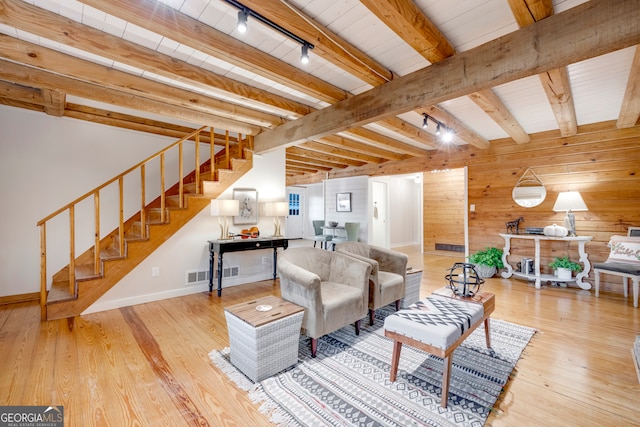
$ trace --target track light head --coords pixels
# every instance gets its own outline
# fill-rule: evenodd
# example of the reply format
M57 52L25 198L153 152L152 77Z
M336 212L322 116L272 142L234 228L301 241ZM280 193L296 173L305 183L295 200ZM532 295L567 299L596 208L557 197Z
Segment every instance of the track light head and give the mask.
M453 133L450 129L446 129L446 130L442 137L443 142L448 143L452 141L453 139Z
M436 135L440 135L441 133L441 125L439 121L437 124L436 131Z
M238 11L238 18L237 29L240 33L244 33L247 31L247 27L248 13L246 9L242 9Z
M423 129L427 129L428 127L428 115L424 114L423 115L423 122L422 127Z
M307 64L309 61L308 49L308 45L306 44L302 44L301 49L302 50L301 57L301 61L303 64Z

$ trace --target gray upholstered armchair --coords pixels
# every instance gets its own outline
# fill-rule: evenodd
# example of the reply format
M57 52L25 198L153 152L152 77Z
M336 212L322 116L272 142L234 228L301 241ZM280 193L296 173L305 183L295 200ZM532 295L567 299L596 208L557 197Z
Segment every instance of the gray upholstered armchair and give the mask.
M344 254L313 248L300 247L302 248L290 248L278 256L277 269L280 276L281 297L286 300L305 308L302 326L307 336L311 338L311 347L312 357L316 356L317 338L334 331L350 323L355 323L356 335L359 335L360 320L366 316L368 304L369 278L371 271L370 264Z
M391 303L395 302L397 311L401 300L405 294L406 278L406 268L409 257L405 254L380 247L360 242L347 242L336 245L336 251L346 253L359 259L364 260L370 263L372 267L370 279L369 301L368 303L370 324L373 324L374 318L375 310Z

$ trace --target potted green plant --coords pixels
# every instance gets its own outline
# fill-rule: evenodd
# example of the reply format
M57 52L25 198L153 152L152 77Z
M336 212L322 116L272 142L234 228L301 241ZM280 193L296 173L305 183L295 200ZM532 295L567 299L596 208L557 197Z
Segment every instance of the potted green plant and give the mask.
M494 247L485 247L485 249L477 251L469 256L469 263L476 265L476 270L481 278L489 278L494 276L498 270L504 268L504 265L502 260L503 256L503 252L501 249Z
M572 277L572 272L578 272L582 270L582 266L578 263L572 261L566 256L564 257L557 257L548 265L556 271L556 275L559 279L563 279L570 280Z

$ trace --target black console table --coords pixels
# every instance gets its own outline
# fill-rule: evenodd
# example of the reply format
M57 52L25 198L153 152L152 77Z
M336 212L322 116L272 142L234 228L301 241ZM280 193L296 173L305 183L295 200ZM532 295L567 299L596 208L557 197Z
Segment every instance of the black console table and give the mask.
M272 238L255 238L241 239L219 240L208 240L210 253L209 280L209 292L213 292L213 272L215 253L218 253L218 262L217 271L218 275L217 282L217 295L221 296L222 285L223 257L223 253L267 249L273 249L273 278L276 279L277 275L277 248L281 247L285 249L288 247L288 238L274 237Z

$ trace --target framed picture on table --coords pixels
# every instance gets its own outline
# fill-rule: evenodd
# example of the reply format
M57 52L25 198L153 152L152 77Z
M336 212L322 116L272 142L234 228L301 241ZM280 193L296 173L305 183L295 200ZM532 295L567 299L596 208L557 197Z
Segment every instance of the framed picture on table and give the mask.
M336 211L339 212L351 212L351 194L350 192L348 193L337 193L336 198Z
M254 189L246 189L240 188L233 190L233 199L239 201L239 215L233 217L233 222L235 225L250 224L258 224L258 192Z

